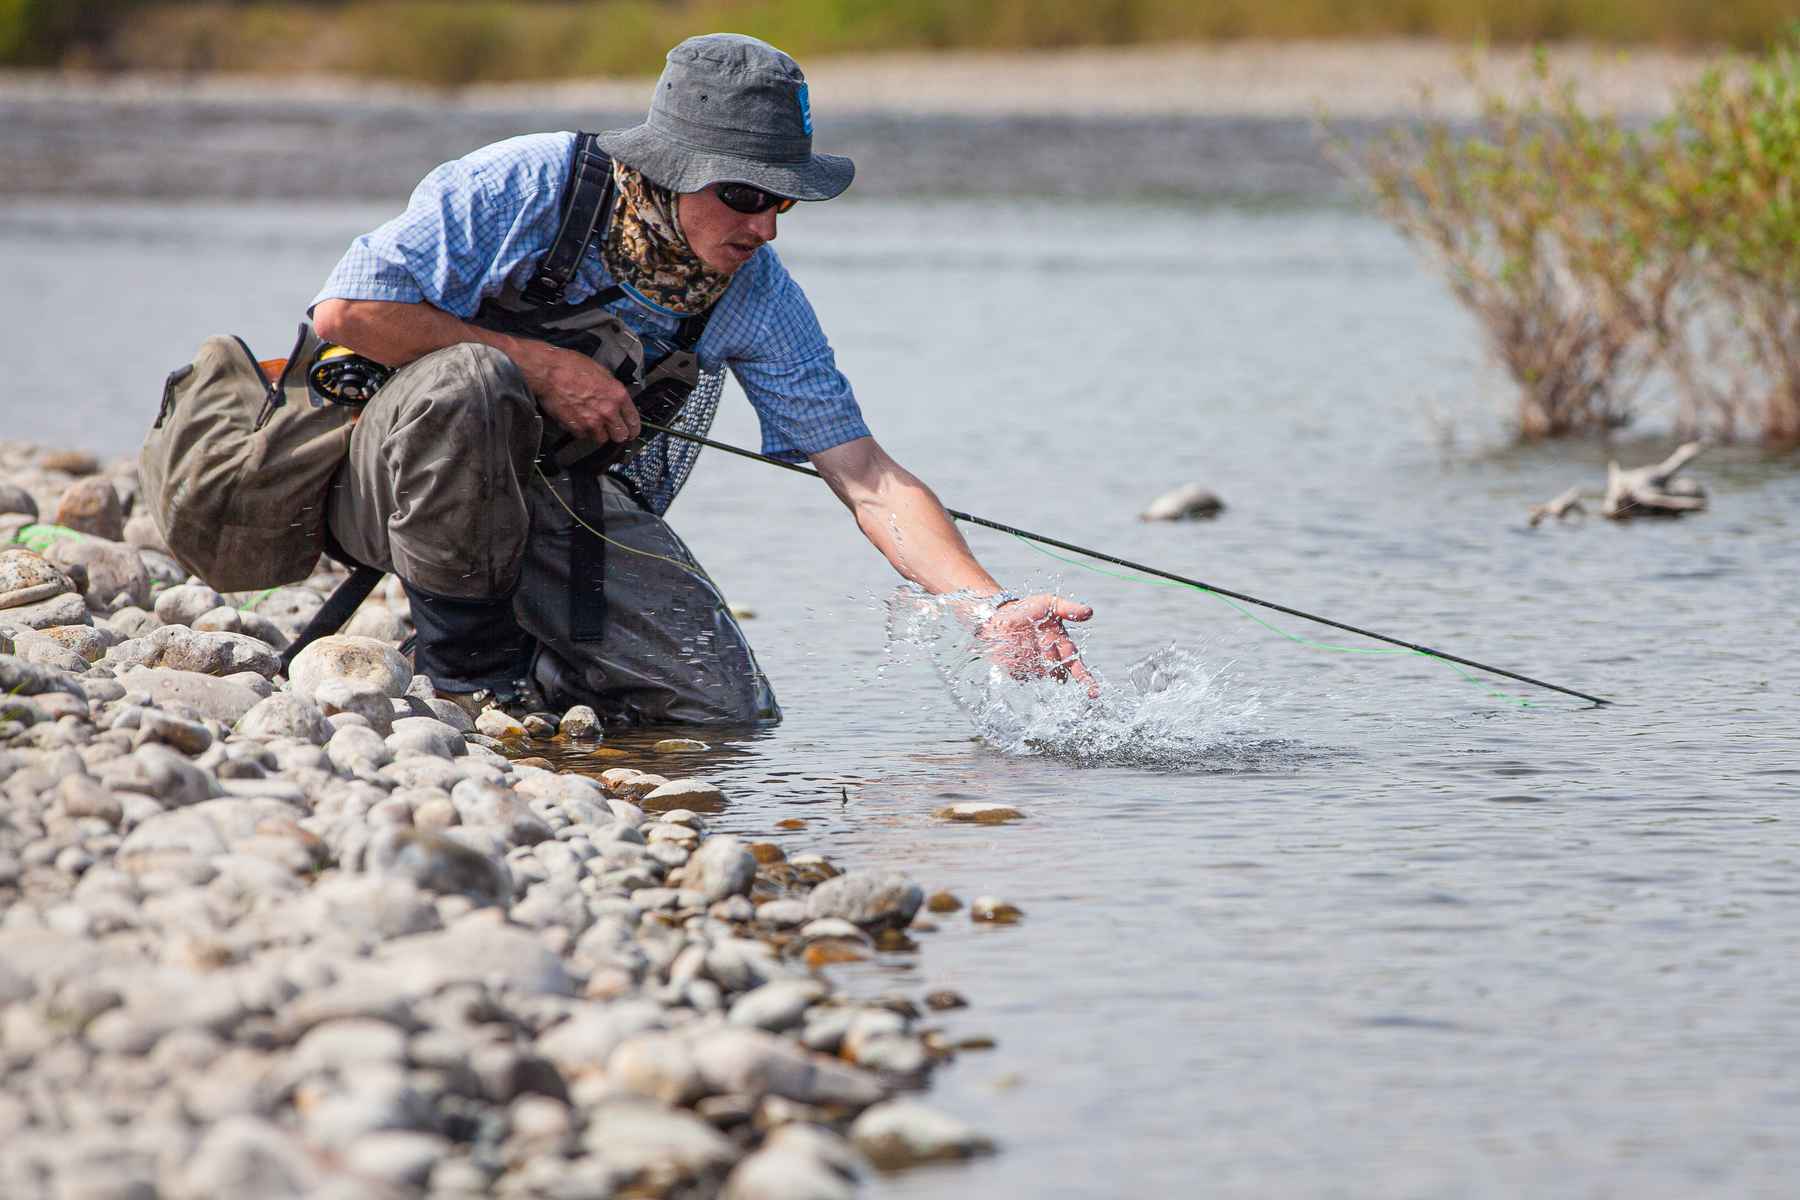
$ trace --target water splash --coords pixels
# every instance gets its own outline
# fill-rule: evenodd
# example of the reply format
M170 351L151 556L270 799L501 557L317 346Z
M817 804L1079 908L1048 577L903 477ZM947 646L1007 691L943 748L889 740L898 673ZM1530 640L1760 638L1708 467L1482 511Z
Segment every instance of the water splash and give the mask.
M967 596L930 596L913 587L900 588L886 600L889 657L921 657L932 666L981 739L1007 755L1048 755L1082 765L1122 765L1160 769L1245 770L1269 766L1271 758L1291 758L1291 747L1262 737L1253 722L1263 709L1261 695L1237 682L1226 665L1210 665L1197 653L1171 644L1128 666L1120 680L1100 677L1101 697L1092 701L1082 687L1047 678L1017 679L989 659L973 635L973 625L988 614Z

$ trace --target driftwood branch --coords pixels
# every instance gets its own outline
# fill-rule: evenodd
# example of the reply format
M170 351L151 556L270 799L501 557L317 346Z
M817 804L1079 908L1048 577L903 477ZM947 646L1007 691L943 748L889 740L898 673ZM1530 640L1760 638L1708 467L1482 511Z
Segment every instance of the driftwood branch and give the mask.
M1582 502L1583 494L1579 486L1570 488L1555 498L1543 504L1532 505L1529 510L1528 522L1531 527L1535 527L1548 518L1560 520L1573 513L1585 513L1586 510Z
M1704 509L1707 504L1705 489L1691 479L1674 478L1678 473L1702 451L1703 445L1699 441L1682 444L1660 464L1625 471L1614 462L1608 464L1608 481L1602 509L1603 514L1610 519L1624 519L1639 516L1673 516Z

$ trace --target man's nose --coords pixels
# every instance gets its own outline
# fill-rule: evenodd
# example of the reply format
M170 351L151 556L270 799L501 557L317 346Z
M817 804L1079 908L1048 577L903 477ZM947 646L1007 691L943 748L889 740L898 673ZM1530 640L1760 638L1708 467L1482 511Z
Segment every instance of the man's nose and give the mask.
M754 214L750 217L749 227L763 242L774 241L777 235L777 213L773 207L760 213Z

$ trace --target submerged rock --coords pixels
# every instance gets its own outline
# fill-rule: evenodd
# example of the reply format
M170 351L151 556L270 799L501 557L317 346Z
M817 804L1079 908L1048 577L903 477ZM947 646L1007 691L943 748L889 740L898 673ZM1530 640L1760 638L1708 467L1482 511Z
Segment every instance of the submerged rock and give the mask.
M960 802L936 810L933 815L940 819L957 822L987 824L999 824L1021 819L1025 816L1020 810L1003 804L984 802Z
M989 896L976 899L970 906L971 921L981 923L1008 924L1015 923L1023 917L1023 911L1011 903L996 897Z

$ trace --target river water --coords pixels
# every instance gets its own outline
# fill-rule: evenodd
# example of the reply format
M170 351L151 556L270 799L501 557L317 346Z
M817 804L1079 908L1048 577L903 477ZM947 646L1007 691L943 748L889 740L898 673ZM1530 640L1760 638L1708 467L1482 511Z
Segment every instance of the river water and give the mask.
M708 451L672 518L729 594L758 613L747 627L788 714L778 729L716 741L695 769L728 790L718 826L1023 908L1020 924L985 928L952 914L911 953L832 970L868 992L955 987L971 1004L935 1023L998 1042L939 1071L930 1098L998 1139L997 1157L878 1180L871 1196L1654 1197L1791 1195L1800 1163L1800 848L1789 806L1800 798L1794 653L1800 582L1800 459L1720 447L1697 463L1714 508L1682 521L1525 528L1526 505L1667 452L1667 439L1514 449L1495 413L1508 394L1449 295L1377 221L1341 206L875 196L784 217L780 249L816 305L879 437L951 504L1617 699L1605 710L1521 686L1474 684L1431 660L1325 651L1287 639L1211 596L1088 573L978 529L970 540L997 575L1019 590L1056 587L1097 608L1081 639L1107 690L1099 704L977 679L907 626L893 577L821 485ZM236 330L264 355L285 353L293 321L346 242L400 202L83 200L14 196L0 213L8 436L126 452L148 418L161 376L209 332ZM1134 514L1160 490L1192 479L1217 490L1230 507L1211 523L1142 524ZM930 814L958 798L1006 802L1027 816L1006 826L947 825ZM729 398L717 434L753 445L754 418ZM1340 644L1367 645L1275 616L1278 630Z

